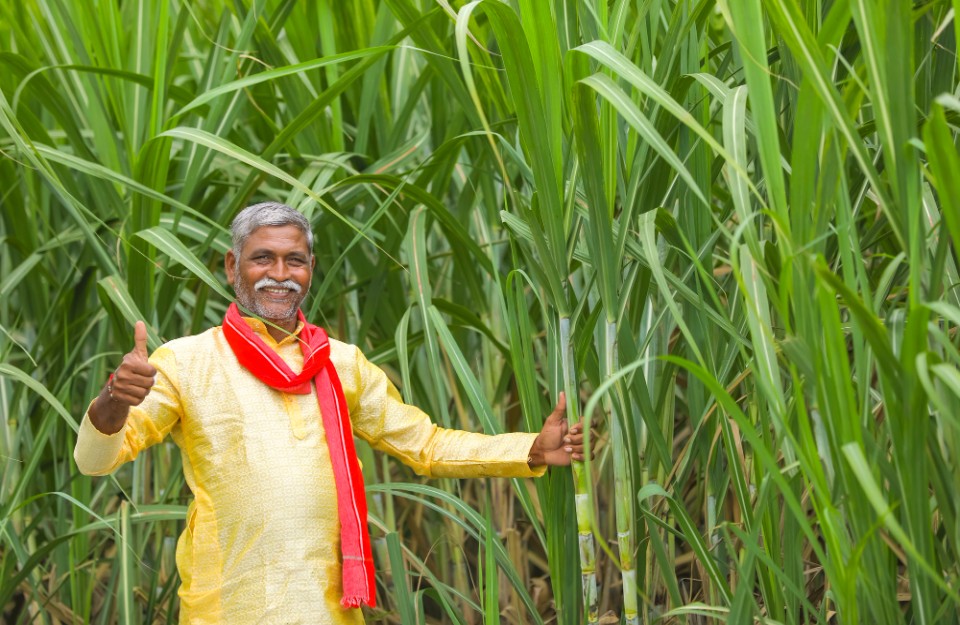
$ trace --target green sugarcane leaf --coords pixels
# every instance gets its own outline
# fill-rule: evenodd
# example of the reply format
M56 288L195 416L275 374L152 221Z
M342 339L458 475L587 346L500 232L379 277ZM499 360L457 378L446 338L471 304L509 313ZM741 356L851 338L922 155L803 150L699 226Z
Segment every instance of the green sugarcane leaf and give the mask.
M438 342L439 327L435 327L433 322L434 318L429 312L432 307L432 289L426 252L426 226L428 219L426 211L422 208L411 212L409 229L406 241L408 261L411 269L411 289L416 300L423 327L423 331L433 384L434 397L432 397L436 417L444 427L449 428L451 424L447 403L440 398L447 388L442 375L443 368L441 364Z
M928 562L910 539L906 532L898 522L893 512L893 507L888 503L880 486L874 477L869 464L860 446L856 443L851 442L843 445L842 450L862 489L886 528L929 578L955 601L960 603L960 594L948 584L938 572L935 567Z
M781 434L787 425L787 408L776 353L766 287L756 260L751 256L749 248L745 245L740 247L734 267L745 303L746 318L753 344L754 373L760 387L773 410L774 423ZM796 457L792 445L785 441L783 447L787 462L792 464Z
M767 3L770 17L778 32L784 39L832 119L837 129L846 140L846 147L851 150L863 173L869 181L873 191L877 195L880 207L887 216L895 236L901 247L907 248L901 216L894 211L886 187L882 181L846 107L827 69L827 65L814 37L795 4L777 1Z
M748 418L723 386L703 367L691 361L674 356L662 356L663 360L681 366L697 377L713 395L719 406L738 424L742 436L747 440L766 471L767 476L776 482L784 502L797 519L802 521L799 526L811 544L811 548L826 562L825 555L810 524L806 522L807 513L790 486L774 454L755 429L755 425Z
M696 197L705 204L709 204L704 193L673 149L656 130L652 123L617 85L610 77L602 74L595 74L582 80L582 83L591 87L615 108L638 133L677 173L687 184Z
M705 362L702 354L690 331L682 313L674 300L658 250L655 240L655 213L650 212L642 216L640 227L640 245L643 253L659 288L664 301L672 314L675 322L680 330L688 340L690 348L701 363Z
M731 166L744 180L764 208L766 205L748 174L711 134L680 104L665 90L621 53L605 42L594 41L577 47L576 51L586 54L611 70L615 76L626 81L661 106L681 123L692 131Z
M385 537L389 556L389 565L394 587L394 596L396 600L402 623L416 623L415 612L415 604L410 592L406 569L402 552L400 540L396 532L388 532Z
M367 184L378 185L391 189L399 195L408 196L414 202L422 205L454 238L457 244L465 247L472 257L476 259L479 267L489 274L493 273L493 267L490 260L464 226L452 215L450 211L441 201L419 186L405 181L400 177L384 174L358 174L341 181L338 186L345 186L359 184Z
M205 223L186 216L177 216L171 213L162 213L159 222L160 227L170 232L174 231L196 243L209 244L209 247L219 254L224 255L233 246L228 230L220 228L211 240L212 229Z
M684 506L658 484L654 482L650 482L642 487L637 493L637 498L640 503L651 497L656 496L662 497L667 500L671 510L679 523L682 531L697 557L700 563L706 571L712 582L720 592L725 602L730 603L732 596L729 587L715 560L695 523Z
M245 89L261 83L292 75L302 75L304 72L323 67L327 67L341 63L369 57L377 58L396 48L391 45L386 45L345 52L270 70L250 75L245 77L219 86L203 93L176 112L174 117L178 117L222 95Z
M418 501L427 507L439 513L464 529L470 536L479 541L485 541L484 521L483 516L457 496L432 486L421 484L392 482L393 483L367 485L367 492L387 492L402 497ZM522 583L518 574L510 561L508 554L499 540L493 540L493 552L500 570L504 573L523 603L530 611L529 616L536 625L543 625L543 621L538 612L532 599Z
M6 298L27 276L39 262L43 259L43 255L38 253L33 253L28 256L14 269L7 274L0 282L0 298Z
M11 378L22 384L36 393L62 417L67 425L75 432L79 432L79 424L75 418L63 405L42 383L28 374L24 371L12 365L5 363L0 363L0 375Z
M820 259L814 264L814 270L818 278L830 289L841 296L849 308L850 312L857 318L860 327L877 356L879 365L884 374L894 385L888 391L892 393L897 393L897 383L892 381L900 379L902 373L899 362L894 353L888 333L881 323L871 311L866 308L861 299L834 274Z
M493 411L463 354L453 337L436 307L429 304L426 309L430 318L430 326L435 332L449 359L458 379L466 391L468 398L486 433L491 435L503 433L502 427L494 418Z
M203 263L174 235L164 227L158 226L138 232L135 235L154 245L157 249L165 253L173 260L180 263L220 295L227 301L232 301L233 297L223 285L221 281L215 278Z
M601 141L597 124L595 98L585 86L590 83L584 81L583 85L577 85L573 91L574 125L579 164L582 171L588 206L589 219L585 225L585 232L593 263L597 270L599 289L608 322L616 320L619 305L618 294L621 276L614 255L616 251L612 234L612 198L608 197L605 185ZM575 72L586 73L588 69L582 56L574 56L572 61L577 62Z
M351 220L336 210L316 193L297 179L278 167L270 163L263 158L217 136L206 131L194 128L180 127L162 132L158 137L169 137L194 143L214 150L223 154L228 157L247 164L257 170L272 176L284 182L313 199L357 234L367 240L379 249L379 245L366 233L362 232Z
M748 168L747 147L747 136L745 131L747 90L742 86L730 91L723 104L723 138L725 148L730 152L737 163L744 169ZM754 256L761 257L757 225L753 222L754 214L750 202L749 191L743 179L735 174L727 177L733 202L741 224L738 233L742 232Z
M120 277L114 275L104 278L98 282L99 291L106 300L114 304L130 331L131 338L133 333L133 328L137 321L144 321L148 319L137 307ZM151 351L160 346L162 342L150 323L146 323L148 335L148 345Z
M206 224L208 228L226 233L227 229L200 212L174 198L153 189L131 178L100 164L85 160L69 153L43 145L36 144L37 151L50 161L60 163L73 169L87 173L98 178L125 186L138 193L189 214Z
M495 532L490 511L490 504L489 499L486 507L485 524L484 561L483 582L483 595L484 621L485 625L499 625L501 622L499 604L499 595L498 572L494 550L494 540Z
M756 139L770 206L786 221L787 210L786 189L783 173L781 151L779 141L778 114L770 78L771 71L769 67L761 6L761 0L730 0L722 5L729 10L737 44L742 50L746 61L743 65L747 85L739 89L749 89L749 97L753 119L757 126Z
M960 245L960 160L951 130L947 123L944 108L945 98L941 98L933 108L923 130L924 141L934 179L933 183L937 190L942 207L941 215L955 247Z
M508 6L486 0L475 0L462 8L458 14L456 37L461 66L469 91L478 111L482 111L478 103L479 97L469 66L466 33L473 12L482 6L499 41L511 43L501 48L507 81L513 94L523 151L532 170L537 190L530 202L528 222L544 273L549 282L545 286L550 293L553 305L563 314L568 314L568 303L563 290L563 278L566 274L565 250L567 240L562 228L564 222L561 189L561 158L557 132L559 118L544 111L545 104L527 40L516 14ZM486 130L490 132L489 124L485 123Z

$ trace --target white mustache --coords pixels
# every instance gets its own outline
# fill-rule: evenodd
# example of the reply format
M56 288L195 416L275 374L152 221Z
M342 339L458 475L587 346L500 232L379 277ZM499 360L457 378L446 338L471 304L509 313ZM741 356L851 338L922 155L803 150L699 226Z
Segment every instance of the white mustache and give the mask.
M287 288L299 294L302 290L299 284L292 280L288 280L280 282L268 277L265 277L254 284L254 289L258 291L268 287L279 288Z

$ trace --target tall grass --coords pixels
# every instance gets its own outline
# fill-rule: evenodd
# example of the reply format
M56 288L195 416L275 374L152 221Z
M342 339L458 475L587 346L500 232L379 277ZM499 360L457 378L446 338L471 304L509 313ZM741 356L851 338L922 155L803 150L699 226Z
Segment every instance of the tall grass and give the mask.
M302 209L316 229L318 268L306 314L389 370L405 396L446 426L491 432L538 429L560 391L566 391L570 419L586 418L598 453L594 459L535 481L422 481L400 465L363 447L383 609L367 615L370 622L956 623L960 605L960 466L960 298L956 242L960 236L956 3L798 2L794 0L432 2L421 0L82 3L2 0L0 27L0 356L0 608L7 623L168 623L177 621L175 546L188 499L175 449L160 445L108 479L80 476L71 461L78 419L129 342L133 320L147 319L151 345L219 323L229 299L221 267L229 220L244 205L269 197Z

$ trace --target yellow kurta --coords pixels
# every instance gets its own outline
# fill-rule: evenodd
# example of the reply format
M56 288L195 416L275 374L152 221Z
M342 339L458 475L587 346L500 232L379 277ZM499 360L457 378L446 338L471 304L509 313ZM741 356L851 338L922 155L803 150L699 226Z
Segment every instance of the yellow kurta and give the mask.
M347 624L364 622L360 609L341 609L340 539L335 484L316 396L287 394L268 387L239 365L219 326L201 334L174 340L157 349L149 360L158 371L154 387L140 406L131 409L125 428L112 436L101 433L84 416L74 455L81 472L93 475L108 474L169 434L182 452L185 479L194 496L188 510L186 529L178 540L177 563L181 578L181 625ZM340 377L355 434L377 449L393 454L421 475L442 477L519 476L543 475L544 468L532 472L526 463L535 435L521 433L489 436L439 428L418 408L405 404L382 370L367 361L357 347L331 339L331 358ZM295 372L302 368L302 354L294 335L276 343L258 320L245 319L264 341L275 350Z

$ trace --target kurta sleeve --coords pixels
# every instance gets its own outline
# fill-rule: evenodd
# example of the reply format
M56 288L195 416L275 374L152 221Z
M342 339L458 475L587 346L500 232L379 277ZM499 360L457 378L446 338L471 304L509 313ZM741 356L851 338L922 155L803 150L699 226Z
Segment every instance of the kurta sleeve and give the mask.
M132 407L124 427L112 435L105 434L96 429L89 417L89 407L81 423L74 454L75 460L81 472L88 475L105 475L111 473L124 463L136 458L139 452L161 441L178 423L182 413L177 375L177 363L173 351L165 347L159 347L148 360L157 370L154 386L139 406Z
M433 423L428 415L416 407L404 403L398 391L380 368L370 363L357 348L355 367L355 395L350 414L355 433L376 449L390 453L412 468L416 473L429 477L538 477L544 474L546 466L531 469L527 463L530 451L537 434L525 433L511 433L492 436L442 428Z

